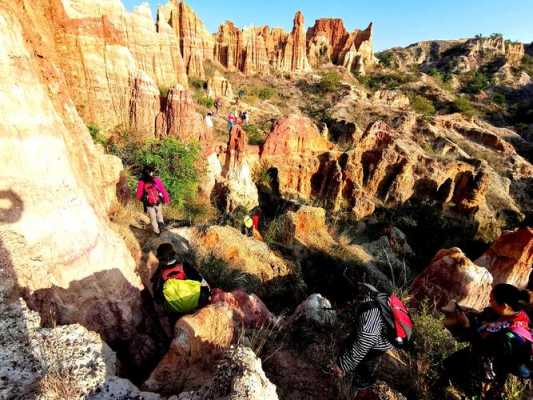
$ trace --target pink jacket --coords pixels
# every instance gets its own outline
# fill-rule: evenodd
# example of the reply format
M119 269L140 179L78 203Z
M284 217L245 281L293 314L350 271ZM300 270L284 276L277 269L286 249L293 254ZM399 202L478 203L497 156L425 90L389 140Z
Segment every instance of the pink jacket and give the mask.
M154 180L155 185L159 191L162 195L164 204L166 204L170 203L170 197L162 181L157 177L155 177ZM144 200L143 199L144 193L144 188L145 182L141 180L138 181L138 182L136 194L136 199L140 201Z

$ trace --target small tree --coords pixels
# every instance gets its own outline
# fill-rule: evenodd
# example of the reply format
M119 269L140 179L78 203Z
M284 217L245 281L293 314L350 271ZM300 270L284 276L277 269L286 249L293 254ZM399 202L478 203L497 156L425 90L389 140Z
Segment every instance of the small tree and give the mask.
M482 91L487 89L491 83L489 78L483 73L477 70L472 76L470 80L467 82L463 88L463 92L470 94L478 94Z
M460 112L470 117L476 115L476 111L471 102L464 96L460 96L455 99L455 100L453 104L453 108L455 112Z
M435 107L432 101L425 97L420 95L415 95L410 98L412 108L417 112L422 114L427 117L434 115L436 111Z
M323 74L319 83L319 87L322 92L331 92L336 91L340 88L341 82L341 77L336 71L330 71L332 72L327 72Z
M173 204L179 207L183 207L186 202L196 195L200 174L197 163L200 153L200 149L198 145L194 144L186 144L172 138L168 138L160 141L151 141L146 143L136 150L133 157L136 170L140 171L144 165L150 165L154 167L167 188L171 197Z

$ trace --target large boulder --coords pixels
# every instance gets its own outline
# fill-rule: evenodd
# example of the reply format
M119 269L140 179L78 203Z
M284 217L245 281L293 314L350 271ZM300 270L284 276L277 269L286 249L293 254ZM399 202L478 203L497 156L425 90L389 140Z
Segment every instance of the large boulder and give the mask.
M223 75L216 71L213 77L210 78L207 82L207 95L214 99L220 97L232 98L234 97L232 88L231 84Z
M411 288L411 294L419 301L426 299L433 305L437 307L443 307L451 300L455 300L463 307L480 310L487 306L492 288L493 278L488 270L475 264L458 248L440 250L435 256L429 265L414 281Z
M180 236L187 239L191 246L192 250L196 255L199 268L206 276L215 278L209 283L214 287L221 285L234 285L249 292L256 292L263 298L273 298L280 295L294 295L293 285L300 280L296 266L281 257L270 249L266 243L243 235L236 229L226 226L212 226L206 229L183 229L177 230ZM232 282L228 282L229 276ZM215 280L218 276L220 281Z
M176 335L170 346L169 350L144 384L145 389L167 395L178 394L184 391L197 389L209 381L210 376L214 373L214 367L217 361L221 358L223 353L234 341L237 327L231 308L224 304L216 304L205 307L193 315L183 317L176 323L175 330Z
M502 234L482 256L475 261L476 264L487 269L493 276L494 284L503 283L508 283L524 289L528 285L533 263L533 229L527 227L511 231L507 231Z
M0 323L0 345L3 349L0 353L0 398L32 398L41 399L62 398L75 399L86 398L95 400L108 398L122 394L141 397L148 400L160 399L157 394L142 393L130 382L115 376L118 366L116 355L97 333L89 331L80 325L65 325L52 328L42 328L39 314L28 309L24 301L20 299L8 302L3 298L0 307L1 318ZM105 392L109 397L100 395Z
M229 293L218 289L214 289L211 294L211 304L223 303L232 309L235 321L246 328L252 328L259 329L269 324L274 322L274 317L262 301L254 294L249 295L244 290L236 290Z
M246 347L238 346L227 351L224 357L217 366L217 372L209 383L199 391L180 394L176 400L278 400L276 388L269 380L263 371L260 359L256 356L252 350Z

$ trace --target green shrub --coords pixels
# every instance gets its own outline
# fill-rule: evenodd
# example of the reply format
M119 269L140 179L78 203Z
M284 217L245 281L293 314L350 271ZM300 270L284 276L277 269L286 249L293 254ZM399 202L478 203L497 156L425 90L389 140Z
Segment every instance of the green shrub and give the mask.
M414 81L414 76L409 74L403 73L397 73L385 74L381 73L381 74L368 75L364 76L358 75L357 78L360 82L370 89L373 90L383 89L392 90L396 89L402 85Z
M338 73L334 71L330 71L322 74L321 79L318 85L320 90L323 92L333 92L339 90L341 83L341 77Z
M159 91L160 97L165 98L168 96L168 91L169 93L170 88L165 86L159 86Z
M102 135L101 130L97 125L93 124L88 124L87 127L92 138L94 142L94 143L99 144L106 146L107 141L105 137Z
M208 88L207 87L207 82L204 80L199 79L195 78L191 78L190 81L189 81L192 87L199 90Z
M463 93L474 94L478 94L482 91L487 89L491 83L490 79L483 73L479 71L474 72L476 73L471 74L471 78L467 81L463 88Z
M522 59L519 69L520 70L524 72L528 73L528 75L533 76L533 56L529 55L530 54L525 54Z
M459 96L454 100L453 104L453 108L454 112L459 112L464 114L470 117L476 115L476 111L474 107L470 101L464 96Z
M194 95L194 97L195 101L200 105L207 108L212 108L214 105L214 100L210 97L202 93L198 93Z
M502 93L494 93L492 97L492 102L496 104L501 106L505 105L506 101L506 96Z
M124 154L126 157L125 164L130 163L135 171L140 172L145 164L153 166L164 183L171 197L173 204L179 207L183 207L187 201L195 196L196 194L201 171L197 167L196 162L199 158L200 150L199 146L191 144L186 144L172 138L168 138L160 141L150 141L138 147L133 146L129 148L130 154Z
M275 89L271 87L263 87L258 91L256 95L262 100L267 100L272 98L276 93Z
M252 124L247 125L243 129L247 132L249 144L254 145L260 145L264 143L265 139L263 132L256 126Z
M199 266L199 270L208 282L214 287L216 287L228 292L238 289L243 289L250 293L257 292L260 286L260 282L258 278L236 269L231 268L226 261L223 260L214 256L208 256Z
M434 115L436 111L435 107L432 101L425 97L420 95L410 96L411 107L417 112L426 116L427 117Z
M382 65L387 68L391 68L393 66L394 58L392 53L390 52L380 52L382 53L377 53L376 56Z

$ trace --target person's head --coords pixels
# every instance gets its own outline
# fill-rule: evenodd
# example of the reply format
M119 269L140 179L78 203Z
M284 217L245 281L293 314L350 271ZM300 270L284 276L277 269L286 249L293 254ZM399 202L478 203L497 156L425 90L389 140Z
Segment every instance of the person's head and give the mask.
M525 308L525 307L529 302L529 292L525 290L521 290L512 285L503 283L495 286L492 291L490 297L490 304L492 309L500 316L507 316L515 314Z
M148 165L146 165L143 169L142 176L142 180L145 181L152 181L155 175L155 170L152 166Z
M212 116L212 112L208 112L207 115L207 116L211 117Z
M174 263L177 259L178 258L176 253L173 247L170 243L162 243L157 249L156 255L158 259L160 264L165 265L169 265Z

